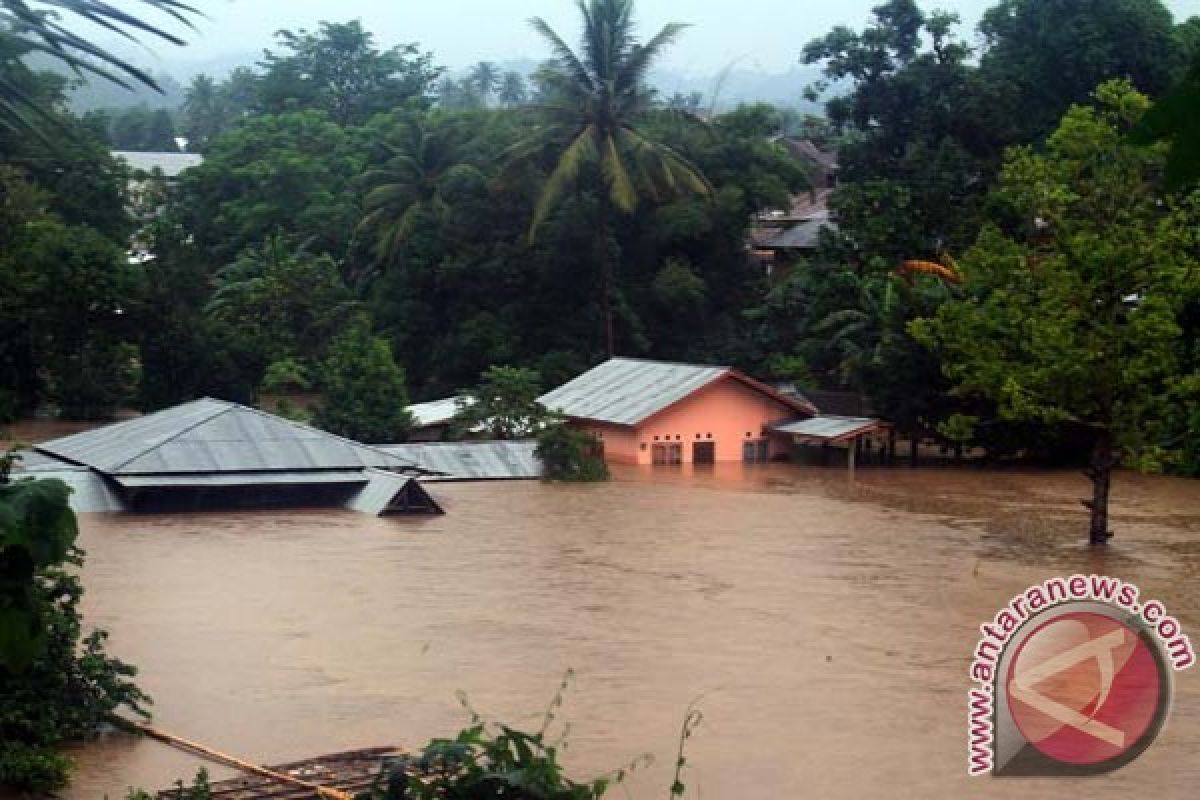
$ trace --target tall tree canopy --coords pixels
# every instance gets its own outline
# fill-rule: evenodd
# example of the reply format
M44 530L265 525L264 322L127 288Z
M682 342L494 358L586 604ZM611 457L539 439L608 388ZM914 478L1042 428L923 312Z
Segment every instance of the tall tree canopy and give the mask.
M1090 474L1094 487L1089 531L1092 544L1103 544L1110 535L1107 512L1111 471L1123 456L1143 464L1172 458L1162 424L1174 405L1196 405L1200 376L1183 372L1182 315L1186 302L1199 296L1200 196L1164 199L1157 181L1163 165L1162 147L1144 148L1129 144L1125 136L1150 103L1126 82L1109 82L1097 89L1098 108L1074 106L1048 141L1045 154L1030 148L1015 149L1007 159L995 199L1009 208L1011 226L989 226L963 261L967 294L961 301L943 304L934 317L914 323L912 331L941 357L944 370L960 394L994 399L1003 418L1082 428L1093 441Z
M408 104L423 108L429 104L440 69L434 67L431 54L421 52L416 44L403 44L381 52L375 45L373 35L362 28L359 20L345 23L322 22L316 32L304 30L278 32L280 52L267 51L260 65L264 71L258 86L258 104L263 113L277 113L305 109L322 109L339 125L360 125L375 114Z
M1086 102L1094 88L1105 79L1126 78L1140 91L1156 98L1168 89L1185 58L1174 30L1171 12L1158 0L1090 0L1084 4L1073 0L1003 0L986 12L979 27L985 42L981 68L988 79L1001 85L1009 97L1007 106L1026 138L1048 134L1070 104Z
M657 200L683 192L710 193L712 188L701 172L676 150L647 136L638 126L653 108L653 94L645 84L648 70L686 26L676 23L669 24L643 44L634 35L633 0L577 0L584 26L578 55L541 17L530 22L552 47L556 59L540 76L541 87L551 100L543 106L544 120L538 131L513 152L517 161L543 155L549 148L559 155L543 186L530 225L531 239L552 211L560 207L569 192L579 189L581 179L596 187L596 249L601 275L600 299L606 326L605 342L610 355L617 351L612 309L613 255L610 239L611 209L627 214L635 210L642 199Z

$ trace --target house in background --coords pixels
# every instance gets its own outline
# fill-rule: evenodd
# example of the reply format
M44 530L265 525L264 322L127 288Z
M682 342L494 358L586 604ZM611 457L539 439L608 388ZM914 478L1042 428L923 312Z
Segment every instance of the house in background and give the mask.
M748 247L755 261L760 264L769 278L777 280L786 275L794 264L817 250L822 230L837 231L837 226L829 207L829 201L838 183L839 166L836 153L822 150L810 140L779 136L775 141L780 144L794 157L806 165L811 181L811 190L792 197L788 209L769 209L756 215L749 233Z
M772 426L817 415L817 410L801 398L789 397L727 366L705 366L614 357L538 399L546 408L563 414L578 428L594 434L602 443L606 460L615 464L710 464L720 462L763 462L790 454L791 442L787 437L772 436Z
M459 403L466 398L455 396L406 406L413 419L413 423L408 440L414 442L436 442L445 440L450 432L459 409Z

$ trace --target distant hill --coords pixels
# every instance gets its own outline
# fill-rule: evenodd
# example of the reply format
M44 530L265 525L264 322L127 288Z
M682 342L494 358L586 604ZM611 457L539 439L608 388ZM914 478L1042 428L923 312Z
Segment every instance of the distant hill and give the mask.
M687 96L698 92L703 98L703 108L714 106L717 111L729 110L741 104L763 102L807 112L819 111L819 105L805 101L803 90L820 76L817 68L797 65L785 72L774 73L748 68L732 68L721 74L692 74L662 69L651 74L650 82L666 98L678 92ZM234 52L202 59L176 58L158 68L148 69L165 91L161 95L143 87L129 91L101 79L92 78L70 93L72 109L79 113L99 108L113 109L143 105L153 108L176 108L182 103L185 87L196 74L207 74L221 81L240 66L252 66L261 59L261 53ZM537 62L526 59L499 62L500 69L517 71L527 76L537 68ZM38 66L62 72L62 67L46 60L39 62ZM447 72L454 77L465 76L467 69L452 69Z

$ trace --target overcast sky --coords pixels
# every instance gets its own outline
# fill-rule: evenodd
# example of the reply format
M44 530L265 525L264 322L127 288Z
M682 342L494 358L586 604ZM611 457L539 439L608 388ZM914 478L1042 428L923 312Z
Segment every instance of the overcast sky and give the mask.
M578 34L577 15L572 0L190 0L209 15L190 36L191 46L184 53L163 44L153 46L164 68L180 62L202 62L236 53L259 52L280 28L315 27L320 20L343 21L359 18L383 45L414 41L434 52L439 63L455 69L480 60L544 59L547 49L526 23L530 16L541 15L573 45ZM690 22L693 26L667 56L662 66L687 73L711 74L734 62L751 69L780 73L795 64L803 43L840 23L860 28L878 0L663 0L637 0L639 29L645 37L669 21ZM943 0L923 3L926 8L938 7L959 13L968 27L973 28L983 10L994 4L994 0ZM1200 13L1200 0L1165 0L1178 20ZM129 0L117 4L131 7Z

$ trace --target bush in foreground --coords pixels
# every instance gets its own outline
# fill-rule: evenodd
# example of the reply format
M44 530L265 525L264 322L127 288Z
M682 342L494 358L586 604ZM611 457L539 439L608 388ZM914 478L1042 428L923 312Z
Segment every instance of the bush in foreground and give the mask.
M68 489L61 481L0 482L0 699L0 788L45 794L66 784L71 761L57 751L63 743L97 735L111 713L123 707L141 715L149 699L130 680L137 670L105 653L106 632L84 633L78 606L83 590L78 577L67 570L82 564L83 554L75 545L78 527L67 503Z

